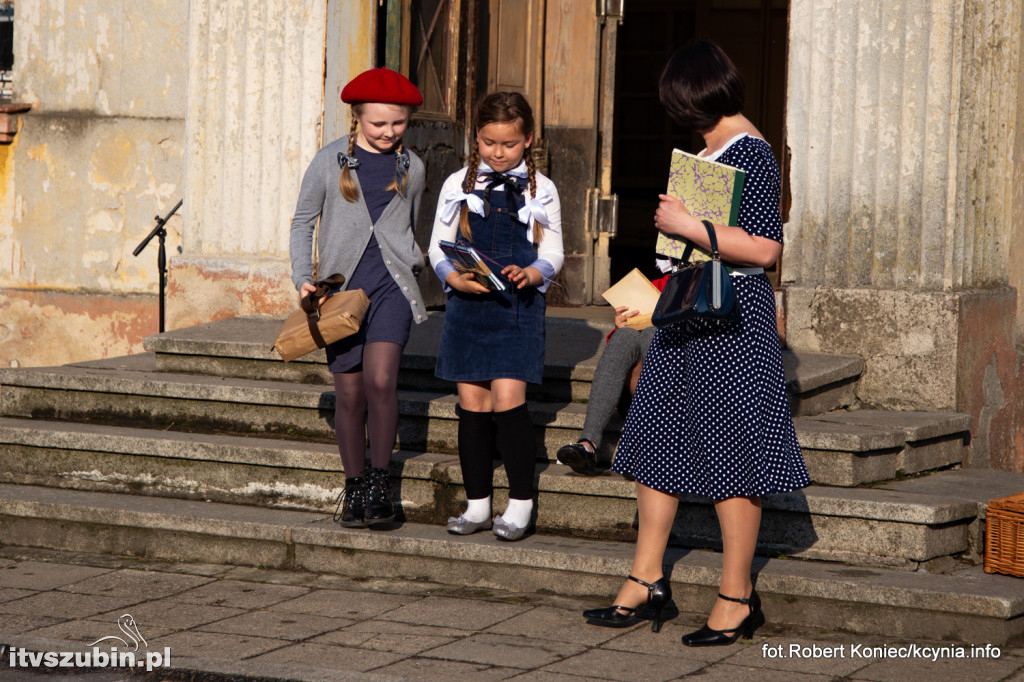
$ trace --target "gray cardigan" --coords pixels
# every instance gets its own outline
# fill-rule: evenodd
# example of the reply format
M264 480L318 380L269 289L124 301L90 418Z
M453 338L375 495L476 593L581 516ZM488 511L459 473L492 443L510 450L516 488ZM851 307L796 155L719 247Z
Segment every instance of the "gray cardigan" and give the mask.
M319 256L318 275L323 278L336 273L344 275L347 285L368 243L371 233L376 235L386 267L410 303L415 323L426 321L426 312L415 277L424 266L424 257L414 238L414 227L425 180L424 163L409 150L410 163L406 196L396 193L376 223L372 223L360 190L360 198L354 202L347 201L340 192L338 152L348 152L348 135L328 144L317 153L304 175L290 232L290 253L292 268L292 280L298 290L304 282L313 282L312 261L312 245L317 217L321 218L318 239ZM358 185L358 169L353 174Z

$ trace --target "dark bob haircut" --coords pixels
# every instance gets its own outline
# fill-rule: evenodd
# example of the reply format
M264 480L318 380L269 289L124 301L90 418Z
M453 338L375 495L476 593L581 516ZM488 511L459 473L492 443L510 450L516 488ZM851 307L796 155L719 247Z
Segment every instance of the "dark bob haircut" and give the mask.
M742 75L721 48L713 43L704 41L691 44L676 50L662 73L659 84L659 96L670 117L679 124L702 133L711 129L724 117L739 114L744 106L745 87Z

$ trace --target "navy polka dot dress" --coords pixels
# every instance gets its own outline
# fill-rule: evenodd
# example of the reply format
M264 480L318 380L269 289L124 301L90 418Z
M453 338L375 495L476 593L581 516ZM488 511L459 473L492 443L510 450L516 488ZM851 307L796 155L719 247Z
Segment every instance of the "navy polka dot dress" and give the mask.
M613 464L613 471L630 476L646 486L669 494L690 493L718 500L739 496L755 496L792 491L810 484L790 415L777 330L774 292L766 275L736 275L731 278L741 306L741 319L727 325L700 321L658 329L643 363L641 374ZM782 242L782 226L779 211L780 175L769 145L761 139L745 136L733 141L715 160L747 171L737 223L749 233Z

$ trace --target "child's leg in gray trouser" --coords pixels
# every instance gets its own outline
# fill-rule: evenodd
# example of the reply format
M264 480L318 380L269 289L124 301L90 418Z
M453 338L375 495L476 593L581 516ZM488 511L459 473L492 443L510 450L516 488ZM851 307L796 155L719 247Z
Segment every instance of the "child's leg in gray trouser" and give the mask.
M643 358L649 347L657 328L649 327L641 331L628 328L617 329L607 344L594 374L584 426L580 438L589 440L599 447L605 427L617 405L623 390L627 388L627 382L632 370Z

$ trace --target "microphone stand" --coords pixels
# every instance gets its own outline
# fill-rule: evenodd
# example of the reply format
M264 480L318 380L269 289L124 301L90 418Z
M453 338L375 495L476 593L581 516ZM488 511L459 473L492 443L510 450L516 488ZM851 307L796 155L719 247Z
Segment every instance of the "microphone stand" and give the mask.
M157 222L155 227L133 251L133 256L137 257L154 237L158 237L158 251L157 264L159 275L159 332L163 334L165 327L165 291L167 270L166 265L165 239L166 233L165 224L183 204L183 200L179 200L175 206L162 218L158 215L154 218Z

